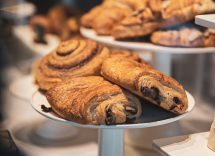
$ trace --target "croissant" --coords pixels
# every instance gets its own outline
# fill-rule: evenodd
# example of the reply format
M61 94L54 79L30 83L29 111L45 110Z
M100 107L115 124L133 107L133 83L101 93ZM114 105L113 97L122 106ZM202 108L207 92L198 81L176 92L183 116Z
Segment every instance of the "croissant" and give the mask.
M143 63L139 63L133 60L120 57L113 57L106 59L102 65L101 73L105 78L118 85L125 88L156 105L161 107L176 114L181 114L185 112L188 106L188 102L187 97L185 91L181 85L174 79L159 72L148 65Z
M68 120L75 121L81 120L88 124L103 124L110 125L119 124L133 121L141 115L141 105L138 99L133 95L129 93L124 93L121 88L116 85L111 84L110 82L106 81L101 77L95 76L90 76L88 77L84 77L72 78L68 80L58 84L47 91L46 95L47 99L51 106L53 111L63 118Z
M89 40L81 40L70 40L63 42L52 52L41 59L36 65L34 70L36 83L38 84L40 89L45 91L54 85L62 81L62 80L66 80L73 77L85 76L98 75L100 74L100 70L103 60L109 57L109 50L101 45L93 41Z

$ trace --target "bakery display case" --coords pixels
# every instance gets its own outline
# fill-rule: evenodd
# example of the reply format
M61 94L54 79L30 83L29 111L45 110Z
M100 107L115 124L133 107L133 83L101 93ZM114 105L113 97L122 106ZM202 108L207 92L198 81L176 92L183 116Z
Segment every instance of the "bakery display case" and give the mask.
M151 156L164 155L172 155L203 153L209 156L214 154L214 127L211 123L214 117L214 108L213 104L214 96L214 72L215 32L213 28L213 19L211 14L215 13L215 2L211 0L182 0L178 1L172 0L97 0L89 2L75 0L71 1L61 0L39 2L34 0L18 1L1 1L0 27L1 69L2 104L0 109L1 121L0 127L3 131L7 130L18 151L18 155L96 155L103 156L110 155L115 156L132 155L136 156L143 155ZM12 149L5 149L5 142L0 142L0 149L5 156ZM196 143L191 145L187 138Z

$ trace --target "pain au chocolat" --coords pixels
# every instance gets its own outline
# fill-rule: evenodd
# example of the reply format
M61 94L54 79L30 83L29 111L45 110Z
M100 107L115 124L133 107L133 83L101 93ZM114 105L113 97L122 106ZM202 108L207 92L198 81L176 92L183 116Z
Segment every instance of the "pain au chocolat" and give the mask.
M133 121L141 115L141 104L137 97L127 92L123 92L119 86L111 84L111 83L98 76L89 76L87 77L82 77L72 78L68 80L58 84L48 90L46 94L47 99L51 106L53 111L63 118L69 120L73 121L77 119L81 120L88 124L97 124L110 125L119 124Z
M85 40L79 39L81 40L70 40L63 42L52 52L44 57L36 63L34 71L35 76L35 80L38 85L40 89L45 91L54 85L62 81L62 80L66 80L73 77L85 76L98 75L100 74L100 70L103 60L109 57L109 50L101 45L93 41L89 40Z
M149 65L143 63L139 63L131 59L127 59L123 57L112 57L105 60L102 66L101 73L105 78L118 85L125 88L156 105L161 107L176 114L181 114L186 111L188 106L188 102L186 94L184 89L177 81L172 78L161 73L154 69Z

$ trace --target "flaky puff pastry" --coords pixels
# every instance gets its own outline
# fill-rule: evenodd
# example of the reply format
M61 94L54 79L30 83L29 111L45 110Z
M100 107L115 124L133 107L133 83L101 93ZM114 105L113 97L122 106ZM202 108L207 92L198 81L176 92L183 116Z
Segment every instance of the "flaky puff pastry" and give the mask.
M145 7L146 1L148 0L134 0L136 1L130 0L110 0L104 2L100 5L94 8L87 13L81 18L81 22L82 26L89 28L93 28L96 32L97 34L102 35L110 35L114 26L118 23L123 19L128 16L132 13L132 11L136 10L139 8Z
M115 39L121 39L139 37L148 35L157 30L163 29L190 21L194 19L196 15L209 13L215 11L215 3L211 0L177 0L179 1L171 0L167 1L157 0L150 0L147 7L142 9L140 9L137 11L132 15L125 18L117 25L113 28L112 35Z
M72 78L68 80L58 84L47 91L46 95L47 99L51 106L53 111L63 118L69 120L74 121L75 119L79 119L84 121L88 124L95 124L110 125L119 124L127 122L134 120L140 116L141 112L141 105L138 99L133 95L129 93L124 93L121 88L116 85L111 84L110 82L106 81L101 77L95 76L91 76L85 77Z
M185 27L178 30L173 30L159 31L152 33L151 38L152 43L161 45L166 46L189 47L214 47L215 45L215 31L211 29L205 30L204 31L196 28L187 28Z
M120 57L113 57L104 61L102 66L101 73L104 77L112 82L121 86L127 89L145 99L160 107L172 112L176 114L181 114L185 112L188 106L188 102L187 97L185 91L181 85L174 79L159 72L148 65L143 63L139 63L133 60Z
M199 30L195 28L188 28L184 27L179 30L175 30L157 31L151 34L151 42L155 44L166 46L187 47L204 47L204 33Z
M214 4L213 0L177 0L179 1L171 0L167 0L169 1L164 1L163 4L162 15L163 19L167 20L168 23L169 19L171 22L171 19L176 22L177 21L181 23L194 19L196 15L201 14L203 14L213 12L215 11L215 2Z
M93 41L89 40L81 40L75 39L77 40L69 40L61 43L54 51L47 55L37 62L34 70L36 83L37 83L40 89L45 91L54 85L62 81L62 80L66 80L73 77L85 76L98 75L100 74L100 70L103 60L109 57L109 50L101 45Z

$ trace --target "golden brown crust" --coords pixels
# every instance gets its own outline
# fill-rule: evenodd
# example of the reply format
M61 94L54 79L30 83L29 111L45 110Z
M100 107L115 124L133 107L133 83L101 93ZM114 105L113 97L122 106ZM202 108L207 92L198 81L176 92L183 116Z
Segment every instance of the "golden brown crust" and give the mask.
M148 65L139 63L130 59L113 57L105 60L102 66L101 73L104 77L113 82L129 90L134 93L155 104L165 109L177 114L181 114L185 112L188 106L187 97L183 88L176 80L157 71Z
M215 30L209 29L204 33L204 43L205 47L215 47Z
M199 29L195 28L187 28L185 27L178 30L172 30L160 31L154 32L151 36L151 42L155 44L166 46L189 47L214 47L215 45L215 31L210 29L208 30L200 31Z
M123 91L116 85L111 84L110 82L106 81L101 77L95 76L91 76L85 77L72 78L51 88L46 94L47 99L55 112L62 117L68 120L81 119L91 124L106 124L108 125L124 123L129 120L134 119L140 116L141 112L141 105L138 99L134 96L128 93L123 93ZM129 96L127 99L126 95Z
M136 1L130 0L108 0L110 1L106 1L100 5L94 8L83 16L81 19L82 26L89 28L93 28L96 32L97 34L102 35L110 35L114 26L118 23L123 19L128 16L132 13L132 11L145 7L147 0L134 0Z
M84 76L99 75L100 70L103 60L109 57L109 50L101 45L96 43L96 42L89 40L69 40L64 42L63 42L59 45L57 49L52 52L41 59L36 69L35 70L35 78L36 82L39 86L39 88L43 90L47 90L54 85L64 80L74 77Z
M204 45L204 37L203 32L199 31L198 29L192 28L183 28L179 30L174 30L160 31L154 32L151 36L151 42L155 44L166 46L170 46L185 47L203 47Z
M144 60L140 58L140 56L134 52L132 52L125 50L114 50L112 51L111 52L110 58L111 57L123 57L134 60L141 63L142 62L144 62Z
M32 17L29 22L30 27L34 30L35 30L36 26L40 26L43 27L46 33L50 33L52 32L50 22L48 18L44 16L40 15L36 15Z
M191 20L195 18L196 15L201 14L209 13L215 11L215 3L211 0L180 0L176 2L175 0L172 0L168 1L158 1L161 3L156 3L158 7L154 8L154 4L150 1L153 4L148 3L148 6L135 12L133 15L129 16L124 19L117 25L113 28L112 35L115 39L121 39L137 37L144 36L148 35L157 30L170 27L170 26L174 26Z

